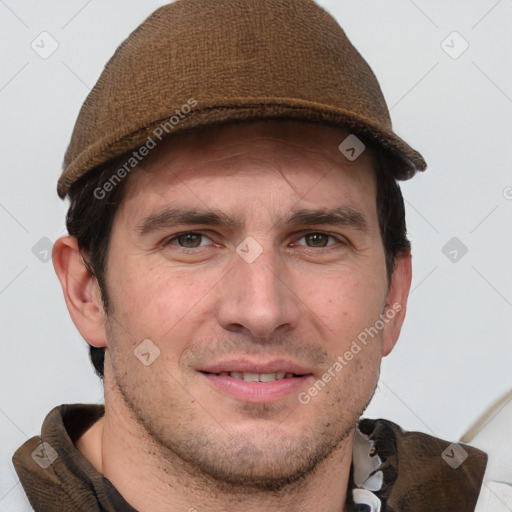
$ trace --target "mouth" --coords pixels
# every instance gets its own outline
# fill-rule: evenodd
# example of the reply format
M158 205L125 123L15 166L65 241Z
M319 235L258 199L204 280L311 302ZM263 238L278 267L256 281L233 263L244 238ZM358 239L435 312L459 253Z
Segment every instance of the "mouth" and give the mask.
M225 371L225 372L216 373L202 372L209 375L215 375L225 377L230 377L234 379L241 380L248 382L272 382L277 380L286 379L297 377L301 377L302 375L291 373L282 372L270 373L255 373L234 371L230 372Z
M256 364L244 361L220 363L198 371L205 378L208 385L223 395L245 403L272 403L286 398L293 394L297 394L313 380L313 373L307 369L288 362L278 361L265 364Z

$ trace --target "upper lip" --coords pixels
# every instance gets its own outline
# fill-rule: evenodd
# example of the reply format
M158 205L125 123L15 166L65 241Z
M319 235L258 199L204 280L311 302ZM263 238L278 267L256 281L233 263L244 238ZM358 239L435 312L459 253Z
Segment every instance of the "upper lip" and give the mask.
M292 373L298 375L306 375L314 373L311 370L292 361L282 359L263 362L256 362L245 359L237 359L239 360L223 361L211 364L201 367L198 371L211 373L232 372L236 372L260 374L265 374L281 372Z

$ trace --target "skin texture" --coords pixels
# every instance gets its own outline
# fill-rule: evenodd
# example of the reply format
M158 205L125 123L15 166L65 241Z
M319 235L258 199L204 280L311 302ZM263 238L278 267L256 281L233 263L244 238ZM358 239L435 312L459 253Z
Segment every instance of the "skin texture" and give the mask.
M233 509L243 503L244 511L343 511L346 498L354 428L375 390L382 357L391 351L398 338L404 317L411 278L410 253L398 257L392 280L388 284L376 207L376 185L372 156L368 150L351 163L337 149L347 134L334 128L289 121L270 121L230 126L176 137L156 148L143 163L144 170L133 172L114 222L107 264L107 293L110 304L108 315L104 312L97 283L81 262L75 238L63 237L55 244L53 258L71 317L85 340L93 346L105 347L105 415L76 442L79 449L99 471L103 472L134 507L141 511L193 510L214 512ZM308 371L297 389L278 400L266 399L257 403L233 397L213 385L200 370L209 365L235 359L264 364L270 361L292 361ZM194 224L166 225L142 235L139 229L145 219L168 208L214 209L239 220L239 226ZM298 401L298 392L306 392L347 351L358 334L371 326L395 303L401 308L368 344L306 405ZM293 210L340 208L359 213L366 226L305 224L290 226L284 222ZM248 264L235 250L249 236L263 249L254 261ZM161 353L146 367L133 352L147 338ZM191 232L198 234L176 238L177 234Z

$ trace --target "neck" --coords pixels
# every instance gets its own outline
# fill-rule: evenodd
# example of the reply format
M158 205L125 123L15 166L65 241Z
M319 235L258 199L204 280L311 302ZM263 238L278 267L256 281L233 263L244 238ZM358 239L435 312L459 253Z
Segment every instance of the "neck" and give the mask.
M105 415L76 441L77 447L96 469L107 477L126 500L140 512L167 512L171 503L173 510L184 510L192 512L223 512L239 508L242 503L246 512L262 512L270 510L277 512L298 512L314 510L329 512L344 512L352 455L353 435L347 436L333 453L317 466L315 470L302 480L277 491L250 490L231 487L227 484L215 481L189 465L170 450L155 443L120 400L106 396Z

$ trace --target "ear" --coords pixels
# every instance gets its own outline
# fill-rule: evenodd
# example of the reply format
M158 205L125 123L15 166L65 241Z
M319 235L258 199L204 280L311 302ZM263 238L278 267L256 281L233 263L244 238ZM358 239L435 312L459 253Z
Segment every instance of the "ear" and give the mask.
M384 316L385 326L383 332L383 343L382 348L383 352L383 356L387 356L392 350L398 340L405 317L408 297L411 284L412 275L411 256L410 249L408 251L397 256L395 260L395 267L388 290Z
M73 322L84 339L91 345L97 347L106 347L105 323L106 317L103 307L100 290L96 279L86 267L78 247L77 238L69 236L63 236L56 241L53 247L52 258L55 271L61 284L66 304Z

